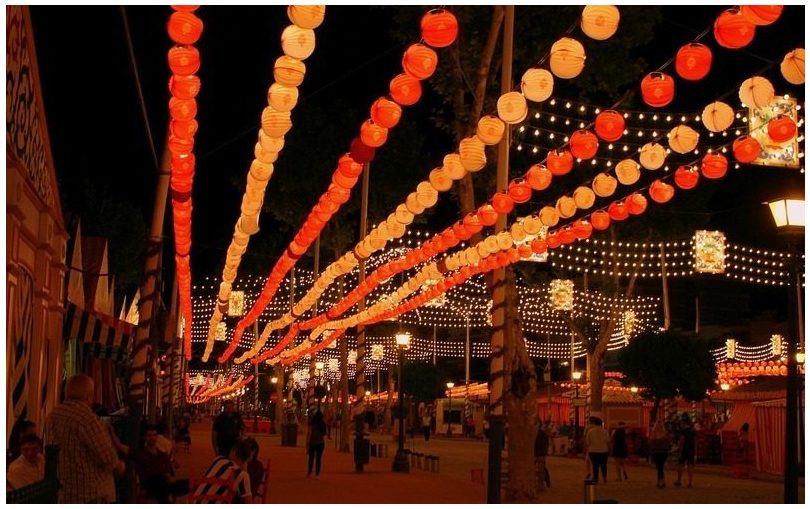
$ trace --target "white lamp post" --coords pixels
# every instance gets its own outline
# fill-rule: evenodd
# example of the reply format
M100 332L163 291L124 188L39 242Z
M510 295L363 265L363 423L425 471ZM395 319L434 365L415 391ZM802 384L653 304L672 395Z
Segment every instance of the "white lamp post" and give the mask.
M408 349L411 338L410 334L403 332L398 332L395 337L398 353L399 388L398 392L399 406L399 420L398 449L392 465L392 471L396 472L409 473L409 461L404 451L404 409L403 386L403 375L404 353L406 349Z
M452 394L451 390L454 386L454 382L447 382L446 384L447 390L448 388L449 404L447 425L447 436L450 437L452 436L451 426L452 414Z

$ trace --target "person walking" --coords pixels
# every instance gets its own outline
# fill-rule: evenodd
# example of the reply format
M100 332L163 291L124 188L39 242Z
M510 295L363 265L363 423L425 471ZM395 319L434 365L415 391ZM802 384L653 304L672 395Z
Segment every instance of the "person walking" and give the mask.
M695 462L696 442L696 433L692 425L689 415L685 412L682 416L682 424L679 442L679 455L677 473L677 479L674 486L681 486L682 472L685 465L687 472L688 483L687 487L692 487L694 460Z
M429 409L425 409L422 418L422 429L424 436L425 442L429 441L430 437L431 427L431 417Z
M650 448L653 460L656 466L657 472L657 487L662 488L666 486L664 473L664 469L670 448L670 441L668 432L665 428L663 419L659 418L656 422L651 432L650 439Z
M214 419L212 434L212 444L215 454L228 458L230 450L238 439L239 439L244 428L244 424L240 415L235 412L235 404L233 400L225 400L223 411Z
M125 472L125 464L119 459L108 430L91 410L91 406L94 392L94 382L88 375L78 374L68 379L65 385L65 400L51 412L46 421L46 445L55 445L59 447L59 453L57 470L60 483L59 503L114 503L116 498L114 474L121 475Z
M326 435L326 427L323 415L318 409L312 416L310 420L307 440L308 462L308 467L307 478L311 477L314 461L315 471L315 480L319 479L321 467L322 456L325 446L324 436Z
M171 497L188 493L188 482L175 480L175 471L170 455L158 447L159 437L159 430L157 425L147 425L145 433L145 445L136 451L133 457L135 467L138 474L140 484L148 496L155 499L160 503L170 503Z
M603 482L607 482L607 462L609 451L609 445L610 437L606 429L603 427L601 418L594 416L589 418L590 427L585 437L587 453L592 465L592 480L598 484L599 474L601 470Z
M548 470L546 461L548 453L550 437L547 424L539 424L537 432L534 447L534 455L537 477L540 491L544 491L544 486L551 487L550 475Z
M625 463L628 453L627 441L625 425L624 421L620 421L617 428L613 431L611 439L612 445L612 454L616 463L617 481L627 480L628 478Z

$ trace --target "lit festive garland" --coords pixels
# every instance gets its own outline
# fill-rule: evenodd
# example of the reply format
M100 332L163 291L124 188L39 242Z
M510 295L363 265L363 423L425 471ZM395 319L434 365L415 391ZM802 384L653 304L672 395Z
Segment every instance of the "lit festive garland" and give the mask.
M314 51L315 41L314 29L322 23L325 15L325 6L288 6L288 15L293 24L286 27L282 34L281 43L285 55L277 60L274 69L274 81L268 92L268 105L262 113L262 126L258 134L258 140L254 150L255 158L251 163L241 207L241 214L235 225L234 234L228 249L219 290L219 299L210 319L207 344L202 359L206 363L214 345L217 327L228 307L231 289L244 253L252 235L259 231L258 222L267 184L273 173L273 165L284 145L284 136L292 126L290 113L297 103L299 86L303 81L306 68L303 62Z

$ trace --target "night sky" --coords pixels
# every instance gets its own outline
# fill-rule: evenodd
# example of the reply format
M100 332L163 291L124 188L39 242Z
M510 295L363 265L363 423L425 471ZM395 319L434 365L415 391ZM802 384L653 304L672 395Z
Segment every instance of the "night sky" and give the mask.
M73 193L83 176L111 184L115 198L137 203L149 225L154 194L155 168L133 76L120 9L115 6L33 7L31 11L53 153L63 195ZM242 192L230 184L231 177L245 175L252 157L256 133L275 59L281 55L280 33L289 22L284 6L204 7L197 11L206 27L198 46L202 59L198 122L200 126L195 142L197 165L194 187L193 246L192 257L193 275L219 275L238 211ZM314 54L306 60L307 72L289 136L317 136L296 131L295 118L306 115L308 104L323 106L339 98L365 114L370 104L387 89L389 79L400 71L400 59L405 46L389 36L393 21L385 8L329 6L324 24L316 29L318 43ZM680 87L670 111L697 111L729 90L735 90L725 100L737 108L736 87L774 61L778 63L762 74L772 80L778 93L791 93L804 102L804 86L789 86L779 74L778 66L786 52L804 44L804 6L787 6L776 24L759 28L754 43L739 51L719 49L710 33L703 41L714 50L715 66L706 81ZM710 203L711 225L727 230L731 241L755 246L778 247L782 241L774 236L769 214L761 202L791 187L804 190L803 176L796 170L756 167L733 173L719 184ZM171 46L165 28L171 9L167 6L131 6L126 11L153 139L159 159L166 128L169 72L165 54ZM663 8L663 21L656 29L656 39L642 50L652 72L673 57L678 48L708 28L724 7L672 6ZM425 176L451 148L447 135L428 131L430 159L422 170ZM426 122L434 96L427 92L424 104L407 111ZM331 172L340 154L324 154L324 172ZM516 34L516 45L532 44ZM630 109L651 110L638 101ZM522 174L526 168L512 168L513 175ZM516 82L525 69L515 69ZM537 48L539 57L549 48ZM273 194L273 179L266 193ZM574 37L585 38L577 28ZM278 165L275 172L289 171ZM301 203L308 210L314 203ZM589 60L585 66L600 64Z

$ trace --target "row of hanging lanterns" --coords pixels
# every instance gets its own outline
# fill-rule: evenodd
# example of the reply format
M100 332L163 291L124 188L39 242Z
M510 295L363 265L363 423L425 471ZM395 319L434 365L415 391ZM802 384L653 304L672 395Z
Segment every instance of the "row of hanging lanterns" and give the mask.
M167 24L168 35L175 44L168 52L168 64L172 73L168 86L171 97L169 103L170 120L168 146L171 156L171 167L170 180L175 249L176 274L178 283L179 307L186 326L183 331L183 348L186 359L191 360L191 334L192 314L190 254L191 244L191 224L192 202L191 196L195 171L194 140L198 125L196 119L197 108L196 97L200 90L200 80L196 73L200 66L199 52L194 46L201 36L204 28L203 21L193 13L199 6L173 6L174 10Z
M297 103L299 95L298 87L304 80L306 67L303 61L315 51L315 29L324 21L326 8L322 5L290 5L286 11L291 24L284 29L281 36L281 46L284 54L275 61L273 72L274 81L268 89L267 100L268 105L262 112L257 142L254 147L254 158L250 165L240 209L240 216L236 222L231 242L227 250L216 306L209 321L208 339L202 359L205 363L212 351L223 315L227 312L231 289L251 236L259 232L259 219L267 186L274 171L274 164L284 146L284 136L292 127L291 112Z
M388 130L397 124L401 116L401 107L415 104L421 96L421 81L430 77L438 66L438 55L430 47L417 43L407 48L402 59L403 72L391 80L389 87L390 97L380 97L371 107L370 118L361 124L359 136L352 141L349 153L343 156L333 174L332 183L313 209L279 261L273 269L259 297L251 309L237 325L231 343L219 359L221 363L226 361L235 350L245 327L254 322L272 299L285 274L309 248L329 220L350 197L351 190L357 182L365 164L373 159L375 151L387 141ZM346 254L324 271L323 277L302 300L294 305L292 312L268 324L252 348L236 360L241 362L256 355L264 345L271 331L293 323L294 316L302 313L314 305L319 295L340 274L348 272L362 259L368 258L372 252L383 248L389 240L404 235L407 224L393 221L379 225L351 252ZM424 15L421 24L422 39L430 46L443 47L453 43L457 35L457 21L452 13L444 9L434 9ZM414 199L420 207L434 206L438 198L438 193L429 182L422 182L418 188Z

